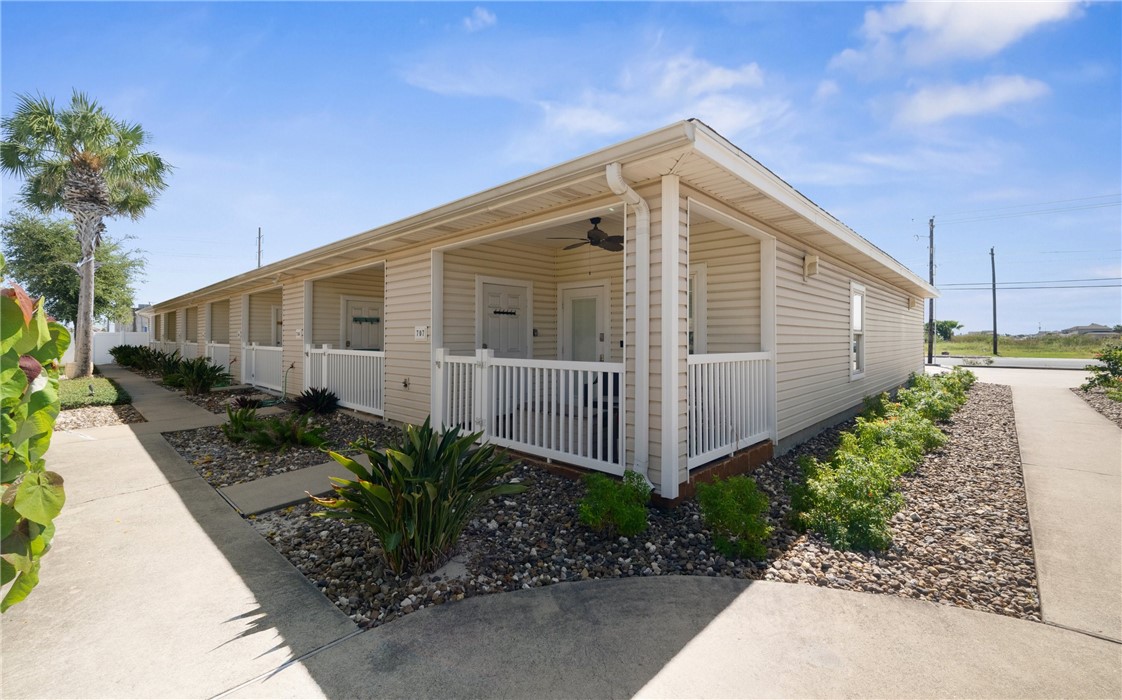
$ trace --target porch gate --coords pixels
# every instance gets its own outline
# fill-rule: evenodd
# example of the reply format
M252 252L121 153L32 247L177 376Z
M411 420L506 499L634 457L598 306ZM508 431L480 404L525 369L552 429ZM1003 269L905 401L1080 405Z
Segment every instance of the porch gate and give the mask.
M584 362L495 358L492 350L480 350L473 356L455 356L440 348L436 353L436 381L434 418L443 425L482 434L482 440L528 453L614 474L623 474L625 458L622 363Z
M279 391L283 391L283 373L282 348L273 346L262 346L255 343L247 345L242 345L242 382L255 386Z
M305 348L305 388L324 387L334 392L339 398L339 405L384 417L385 351L342 350L332 349L328 346L317 349L308 344Z
M226 343L206 342L206 356L213 364L221 366L228 372L230 371L230 345Z

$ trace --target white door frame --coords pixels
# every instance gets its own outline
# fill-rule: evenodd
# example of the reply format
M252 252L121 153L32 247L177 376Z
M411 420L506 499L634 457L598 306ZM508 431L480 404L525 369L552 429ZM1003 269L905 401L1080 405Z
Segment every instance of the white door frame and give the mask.
M526 291L526 345L528 357L532 358L534 354L533 337L533 282L529 280L514 279L480 275L476 275L475 334L475 348L482 349L483 326L483 310L485 303L483 288L485 284L497 284L507 286L523 287Z
M352 296L340 295L340 301L339 345L337 347L340 349L350 349L346 344L346 336L348 324L347 317L347 306L349 302L372 303L382 305L383 309L380 322L383 330L382 349L385 347L385 338L384 334L385 328L384 322L385 310L385 300L372 297L358 296Z
M559 283L557 287L557 315L558 321L557 354L558 359L565 360L570 359L571 348L566 349L565 342L569 335L568 330L569 318L564 309L564 297L566 292L578 289L593 288L598 289L597 332L602 336L597 342L597 355L604 361L608 361L609 349L611 340L608 320L609 316L610 292L610 280L602 278L588 281Z

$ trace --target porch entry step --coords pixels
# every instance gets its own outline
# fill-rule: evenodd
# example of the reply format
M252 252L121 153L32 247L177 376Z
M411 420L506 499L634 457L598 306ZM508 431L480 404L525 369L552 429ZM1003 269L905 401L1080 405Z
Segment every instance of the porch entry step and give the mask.
M308 501L308 492L319 497L332 492L330 477L353 479L354 475L339 463L331 460L322 464L267 477L253 481L219 488L219 493L242 515L253 515ZM361 454L353 458L369 467L369 460Z

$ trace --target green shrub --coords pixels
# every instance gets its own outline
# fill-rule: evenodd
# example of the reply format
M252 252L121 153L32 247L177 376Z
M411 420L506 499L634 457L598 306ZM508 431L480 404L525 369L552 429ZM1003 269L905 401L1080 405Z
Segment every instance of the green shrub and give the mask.
M188 360L182 360L177 363L173 372L164 376L164 382L171 386L181 388L189 395L207 394L213 387L223 384L229 384L230 376L222 366L214 364L207 357L199 357Z
M112 380L104 377L92 377L81 379L68 379L59 383L59 392L62 410L91 406L121 405L131 403L131 398L129 394Z
M335 393L326 388L309 388L292 400L297 411L301 413L312 413L322 415L328 414L337 410L339 406L339 398Z
M227 422L221 426L222 433L232 442L238 443L244 441L257 424L255 407L237 408L233 406L227 406Z
M759 560L767 555L766 542L772 531L766 520L769 507L767 495L758 490L756 482L748 476L736 476L725 480L716 480L712 484L698 483L697 496L703 520L713 532L714 547L722 554Z
M178 350L177 350L170 353L159 351L154 351L152 357L151 365L150 369L160 374L164 382L174 386L175 384L169 382L169 377L174 377L178 372L182 359Z
M599 473L592 473L585 476L586 494L578 506L579 521L596 530L606 530L628 536L634 536L647 528L647 504L650 498L651 488L643 475L628 469L624 474L622 481L613 479Z
M247 441L259 448L273 451L302 446L321 447L327 442L323 435L325 427L309 425L310 416L303 414L289 414L291 415L269 417L257 420L251 424L245 436Z
M44 456L48 449L59 410L59 361L70 341L69 333L61 325L47 321L42 298L35 302L17 285L0 290L0 456L0 585L9 586L0 603L0 613L24 600L38 584L42 557L48 552L55 530L54 521L65 504L64 480L57 473L47 470ZM0 255L0 276L5 263Z
M1110 392L1122 392L1122 343L1106 343L1095 356L1104 364L1100 365L1086 365L1085 370L1091 373L1089 380L1080 387L1084 390L1088 390L1098 387L1105 387Z
M263 403L261 399L255 398L245 395L238 395L231 401L230 406L239 409L256 409L261 407Z
M356 481L332 478L335 498L312 498L327 510L315 513L316 517L332 518L368 524L379 538L387 568L398 574L420 574L433 570L444 562L454 550L463 528L477 510L492 497L515 494L525 490L525 486L499 481L511 468L510 461L491 444L472 446L481 433L459 436L458 430L434 431L427 419L422 426L406 426L401 442L381 452L367 447L361 449L371 462L371 469L348 457L332 452L331 456L358 477Z

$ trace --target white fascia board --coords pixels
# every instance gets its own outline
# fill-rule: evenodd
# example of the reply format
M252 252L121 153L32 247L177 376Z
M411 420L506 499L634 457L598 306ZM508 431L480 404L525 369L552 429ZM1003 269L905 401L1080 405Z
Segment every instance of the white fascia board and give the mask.
M743 179L768 197L782 204L845 244L907 280L929 298L939 296L938 290L920 278L905 266L845 225L792 187L772 172L705 125L698 122L695 139L695 150L701 155Z

